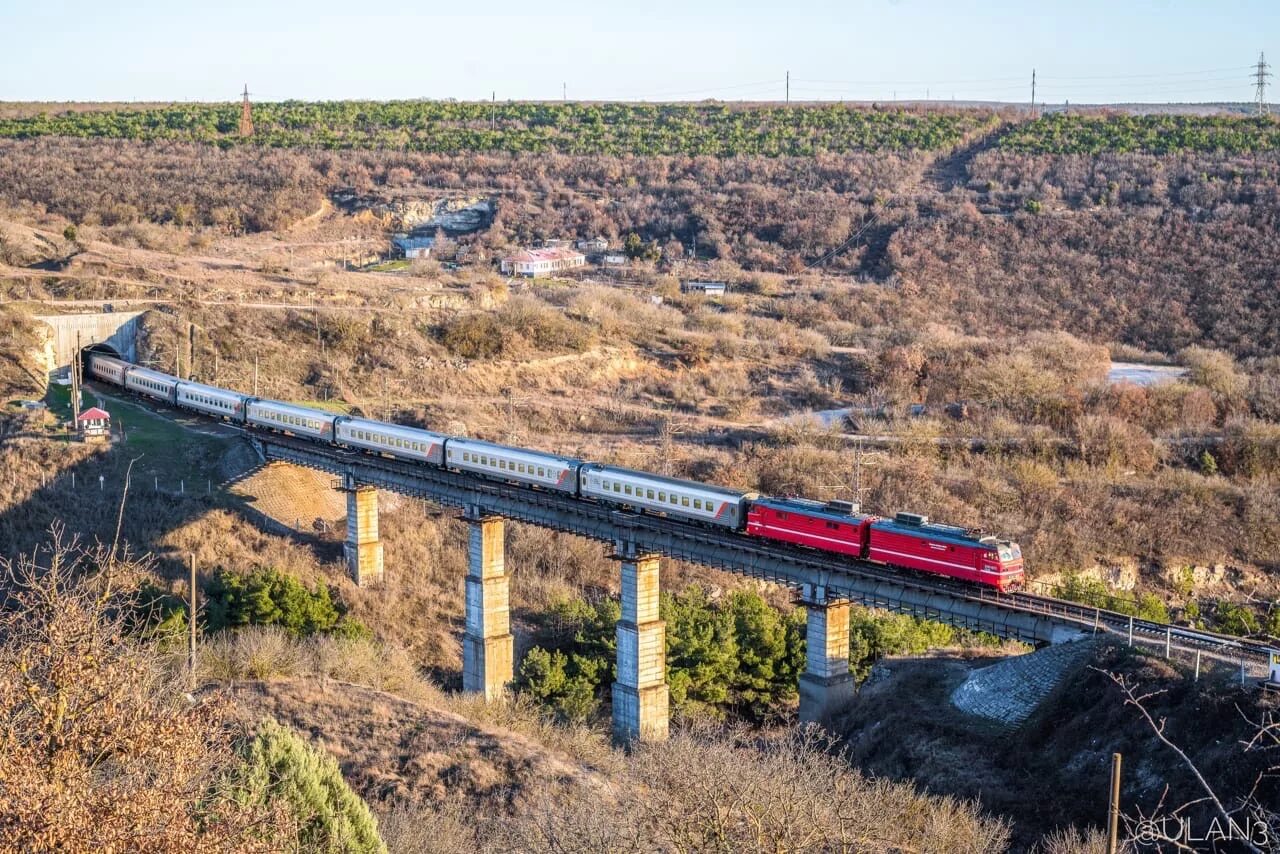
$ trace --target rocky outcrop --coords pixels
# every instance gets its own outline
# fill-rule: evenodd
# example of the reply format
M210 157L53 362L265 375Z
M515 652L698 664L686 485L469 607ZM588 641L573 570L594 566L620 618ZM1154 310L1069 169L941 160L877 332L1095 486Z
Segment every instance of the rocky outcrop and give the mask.
M388 229L403 232L442 230L449 234L465 234L483 229L491 223L497 207L496 200L487 197L465 196L431 199L410 198L390 199L358 195L353 191L339 191L333 195L335 203L355 213L368 212L379 218Z

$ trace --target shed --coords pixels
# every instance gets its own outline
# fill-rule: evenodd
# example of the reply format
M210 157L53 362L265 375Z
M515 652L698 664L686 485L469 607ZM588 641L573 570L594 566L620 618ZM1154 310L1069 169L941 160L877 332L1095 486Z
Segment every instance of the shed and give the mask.
M434 236L396 236L392 241L395 248L405 259L428 259L435 242Z
M98 407L93 407L86 410L79 415L76 426L78 430L86 439L105 438L110 435L110 414Z
M701 293L709 297L719 297L724 295L728 288L727 283L722 281L686 281L681 284L681 291L688 293Z

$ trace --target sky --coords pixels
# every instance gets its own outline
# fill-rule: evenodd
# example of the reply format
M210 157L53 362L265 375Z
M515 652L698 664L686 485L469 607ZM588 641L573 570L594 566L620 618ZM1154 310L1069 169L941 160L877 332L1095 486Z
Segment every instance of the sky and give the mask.
M1280 75L1280 3L1275 0L783 0L647 0L641 3L490 0L478 3L237 0L199 3L163 0L0 0L0 101L222 101L235 99L246 83L256 101L415 98L581 100L783 100L789 70L792 100L1030 100L1033 68L1038 103L1086 103L1254 100L1252 65L1270 47Z

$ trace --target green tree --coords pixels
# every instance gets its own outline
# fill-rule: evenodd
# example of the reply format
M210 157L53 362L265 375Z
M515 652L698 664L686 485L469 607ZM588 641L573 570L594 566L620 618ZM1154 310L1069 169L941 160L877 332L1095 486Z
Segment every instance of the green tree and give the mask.
M642 239L634 232L630 232L624 240L623 249L628 258L635 259L640 258L644 250L644 245Z
M1240 636L1257 634L1259 630L1259 622L1255 614L1243 605L1226 602L1218 602L1214 612L1214 620L1219 631L1228 634Z
M384 854L388 850L378 834L376 820L368 806L346 783L333 756L310 745L291 730L268 718L262 721L254 738L242 749L245 765L235 793L239 802L263 807L283 804L297 823L299 847L304 851Z
M731 614L724 610L713 609L704 590L698 585L693 585L676 596L664 593L659 607L666 625L668 683L672 702L678 709L689 703L717 705L727 702L738 661L737 639Z
M941 623L854 606L850 614L850 661L853 672L860 678L865 678L874 662L885 656L924 652L930 648L952 644L957 640L957 631L951 627Z
M248 574L220 571L206 584L205 597L208 630L213 631L249 625L278 625L297 637L318 633L330 633L348 637L367 636L369 631L361 624L345 615L346 607L340 602L335 602L329 588L321 583L310 590L297 579L272 568L259 568Z
M1218 466L1215 458L1207 448L1199 455L1199 467L1202 473L1208 476L1215 476L1218 472Z
M804 614L797 608L788 616L768 605L760 595L752 591L737 591L729 597L727 609L733 623L735 641L738 652L738 667L730 683L736 701L749 714L760 717L780 701L796 694L799 676L804 666Z

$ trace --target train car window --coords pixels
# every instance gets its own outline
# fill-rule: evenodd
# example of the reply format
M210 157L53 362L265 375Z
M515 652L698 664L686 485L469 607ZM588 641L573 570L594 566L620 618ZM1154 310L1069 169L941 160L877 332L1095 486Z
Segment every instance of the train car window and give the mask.
M616 493L621 492L621 485L615 481L613 484L613 491Z
M831 530L839 530L841 526L837 523L828 521L826 524L826 527Z
M702 509L702 503L701 499L695 498L693 501L693 505L695 509Z
M667 496L665 492L658 492L658 502L667 502Z
M652 501L655 497L655 493L653 489L647 489L646 493L646 497Z
M546 472L544 467L538 467L538 477L546 477Z
M681 506L688 507L689 505L689 498L686 496L681 496Z

